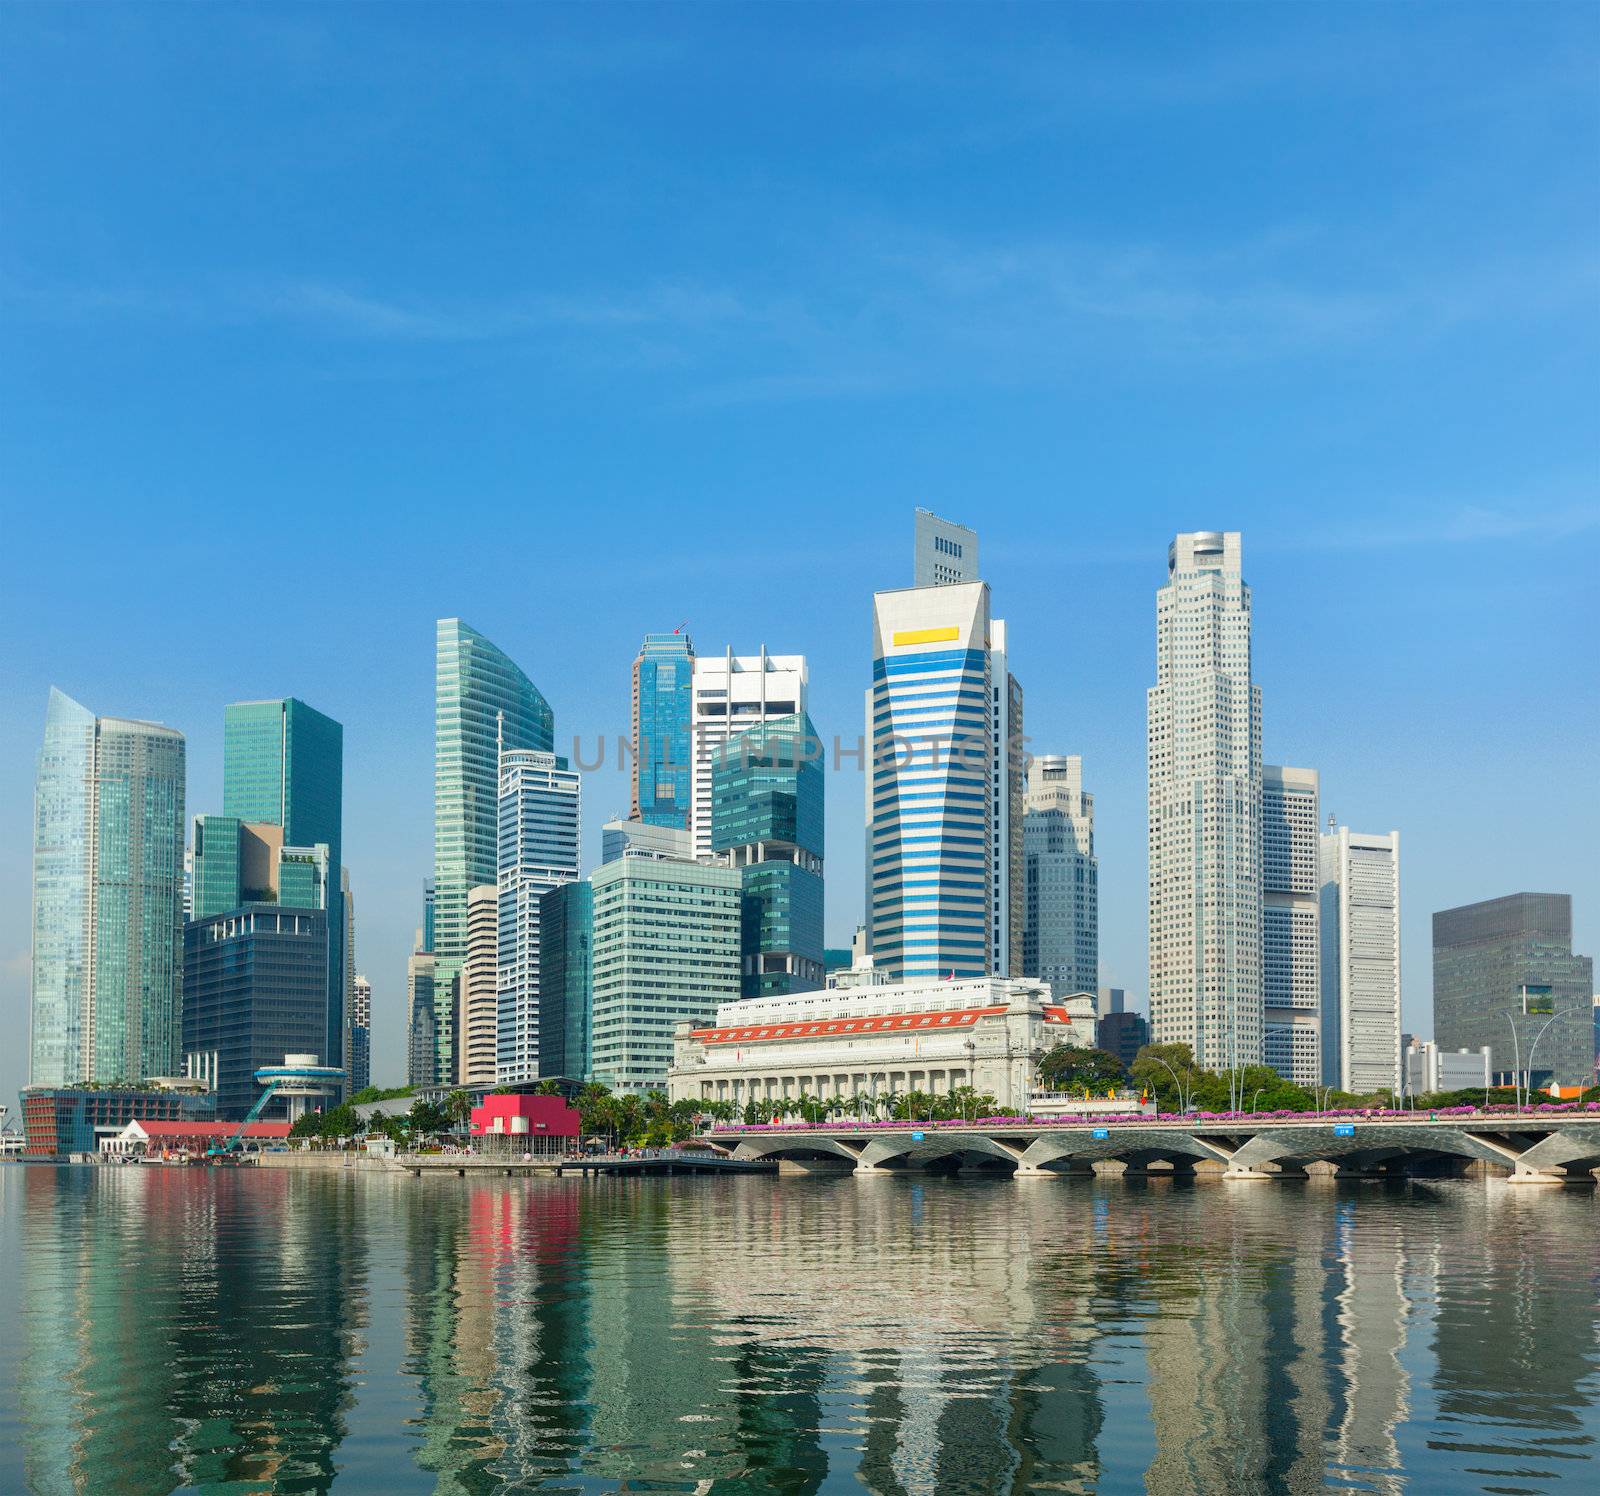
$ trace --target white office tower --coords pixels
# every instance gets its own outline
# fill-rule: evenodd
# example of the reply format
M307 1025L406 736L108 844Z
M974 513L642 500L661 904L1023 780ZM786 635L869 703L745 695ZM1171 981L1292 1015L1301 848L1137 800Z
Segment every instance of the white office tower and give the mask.
M538 1079L540 988L540 899L550 888L577 879L579 866L580 778L564 758L535 749L504 750L500 756L498 823L498 1005L495 1074L497 1084L510 1085Z
M977 581L979 577L977 533L969 528L941 518L919 507L915 512L914 557L914 586L928 586Z
M499 1019L499 891L497 885L481 885L469 890L467 902L467 930L466 953L460 974L460 984L456 1083L471 1089L493 1088L498 1082Z
M1189 1043L1200 1065L1213 1071L1263 1061L1261 825L1261 701L1251 678L1250 589L1242 582L1239 532L1180 533L1169 548L1168 582L1157 593L1157 683L1148 693L1149 860L1149 945L1152 1041Z
M1082 790L1082 759L1077 756L1038 756L1028 765L1023 826L1025 877L1025 908L1022 974L1050 982L1057 995L1098 991L1098 916L1097 861L1094 850L1093 797Z
M729 738L771 720L805 714L808 709L808 670L804 655L769 656L764 645L758 656L735 656L730 648L721 656L696 656L693 667L691 728L693 748L690 821L695 857L710 857L712 850L712 774L717 753Z
M1397 830L1384 835L1362 834L1340 827L1321 836L1321 885L1322 1019L1324 1030L1324 1081L1350 1093L1365 1094L1386 1088L1398 1094L1401 1083L1401 1027L1399 839Z
M879 591L874 598L873 683L866 696L867 924L874 967L894 982L992 976L996 828L992 741L994 730L988 584L970 583Z
M1316 769L1264 766L1262 801L1264 1059L1280 1076L1309 1088L1322 1082L1319 928L1319 777Z

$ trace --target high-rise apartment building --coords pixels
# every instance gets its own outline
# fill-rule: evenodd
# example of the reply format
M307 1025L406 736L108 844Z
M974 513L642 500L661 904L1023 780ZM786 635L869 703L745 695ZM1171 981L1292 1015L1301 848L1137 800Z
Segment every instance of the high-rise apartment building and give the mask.
M1189 1043L1202 1067L1218 1070L1263 1060L1261 809L1261 698L1251 674L1250 590L1242 580L1240 535L1236 532L1180 533L1169 548L1167 582L1157 593L1157 683L1148 692L1149 882L1149 946L1152 1040Z
M1320 838L1320 988L1324 1082L1359 1095L1387 1089L1398 1095L1402 1082L1400 897L1398 832L1367 834L1332 828Z
M1520 893L1433 914L1433 995L1435 1040L1443 1050L1490 1046L1496 1082L1509 1084L1518 1067L1531 1074L1533 1084L1588 1085L1595 1070L1591 1008L1594 976L1592 958L1573 954L1570 894Z
M708 1023L719 1005L740 996L742 876L738 868L660 858L634 850L593 873L592 1078L618 1091L641 1092L664 1087L672 1060L674 1027L681 1022Z
M30 1086L127 1083L178 1072L182 1002L182 898L185 828L185 742L182 734L158 724L97 716L52 687L36 774L33 847Z
M369 979L357 973L353 983L350 1075L352 1093L359 1093L371 1085L372 990Z
M730 739L719 753L713 775L712 850L741 872L744 897L742 994L748 998L820 989L823 976L823 926L824 772L821 746L809 718L793 716L747 730Z
M577 879L579 867L580 813L580 776L566 760L548 752L509 749L501 755L498 838L499 956L496 1081L504 1086L540 1079L540 918L542 896L555 885Z
M540 1077L586 1081L592 1076L593 971L594 905L592 884L585 879L556 885L543 894L540 921L541 954L540 987Z
M431 953L436 957L436 979L453 983L466 956L468 894L472 888L498 882L500 753L527 749L549 753L554 743L554 717L546 699L516 664L490 641L458 618L439 619L436 629L435 852Z
M678 631L668 634L647 634L632 670L632 739L634 756L631 819L654 825L684 828L689 826L693 761L692 729L694 652L690 636Z
M457 1083L463 1087L492 1088L498 1083L497 1066L499 1011L499 980L498 947L500 894L497 885L483 885L468 891L468 950L459 975L459 1043L457 1047Z
M1264 1012L1263 1060L1285 1078L1305 1087L1317 1086L1323 1079L1319 920L1319 774L1313 769L1264 765L1262 773L1262 973Z
M1083 791L1081 756L1042 755L1033 759L1027 770L1023 832L1025 892L1022 975L1049 981L1058 995L1098 991L1098 865L1095 853L1093 797Z
M764 645L757 656L735 656L730 647L723 655L694 657L692 680L692 706L693 766L690 826L695 857L711 855L712 821L712 776L719 751L728 738L762 724L807 713L808 669L804 655L769 656Z
M867 919L874 965L891 981L988 976L995 968L993 907L1002 875L996 865L996 804L992 742L994 709L989 588L983 581L882 591L874 599L873 683L867 695Z
M919 587L978 581L978 535L970 528L942 518L925 509L917 508L914 520L914 585Z
M297 906L326 908L327 978L323 988L326 1011L323 1037L313 1049L324 1065L343 1067L347 1023L342 878L342 725L296 698L233 703L224 712L223 815L245 822L281 826L285 845L302 848L326 845L330 895L325 904Z

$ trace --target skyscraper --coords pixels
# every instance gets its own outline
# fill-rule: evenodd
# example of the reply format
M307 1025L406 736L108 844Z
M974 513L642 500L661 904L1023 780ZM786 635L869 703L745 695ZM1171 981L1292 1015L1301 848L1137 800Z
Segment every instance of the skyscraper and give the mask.
M1319 938L1319 778L1317 770L1264 765L1262 798L1263 940L1264 1061L1282 1076L1302 1086L1315 1086L1323 1080Z
M457 1000L459 972L445 977L438 974L436 955L418 950L412 954L407 963L407 1083L416 1088L433 1088L455 1084L456 1037L459 1017Z
M1323 1082L1360 1095L1387 1088L1398 1096L1401 1084L1401 976L1399 842L1397 831L1382 835L1331 829L1320 838L1321 1021L1323 1026Z
M371 1085L372 988L369 979L359 974L354 978L352 1006L351 1087L353 1093L359 1093Z
M498 822L499 967L496 1083L513 1084L540 1079L540 918L542 897L552 886L577 879L579 868L580 821L580 778L563 757L532 750L507 750L501 756Z
M918 587L977 581L979 577L977 533L967 527L942 518L925 509L917 508L914 522L914 567L913 584Z
M329 890L326 909L327 964L325 1033L315 1049L324 1065L343 1067L344 1032L347 1026L342 879L342 724L295 698L230 703L224 714L223 815L248 823L270 823L282 828L284 844L308 849L322 843L328 848Z
M594 901L592 884L585 879L555 885L543 894L540 921L541 956L540 971L540 1078L563 1078L583 1082L592 1075Z
M180 1047L186 744L181 733L153 723L97 716L52 687L36 776L33 852L30 1085L130 1082L177 1073Z
M1025 870L1024 952L1021 974L1049 981L1059 994L1098 991L1098 866L1094 846L1093 796L1083 792L1081 756L1037 756L1028 767L1023 831Z
M1572 953L1571 895L1523 892L1433 914L1433 996L1435 1039L1442 1050L1491 1047L1493 1069L1499 1082L1508 1083L1519 1067L1538 1085L1553 1080L1565 1085L1591 1084L1594 1068L1591 1001L1594 990L1593 959Z
M632 738L634 755L631 819L655 825L688 828L690 815L692 770L692 716L694 653L690 636L676 631L669 634L647 634L632 669Z
M466 955L467 895L472 887L498 882L499 750L531 749L549 753L554 745L554 718L546 699L516 664L490 641L457 618L439 619L436 631L435 846L433 954L437 957L437 977L453 979Z
M722 656L699 656L693 660L692 693L693 767L690 822L695 857L705 857L711 854L712 820L712 772L719 748L733 735L766 722L807 713L808 668L805 656L769 656L764 645L757 656L735 656L730 647Z
M1022 962L1025 921L1025 872L1023 844L1026 774L1022 687L1008 667L1008 629L1004 620L993 619L990 630L991 721L990 790L993 808L991 839L991 956L994 975L1017 975Z
M468 949L460 974L460 1040L457 1057L457 1082L463 1087L490 1088L496 1085L499 1009L498 970L499 889L494 885L483 885L470 890L468 898Z
M736 868L656 857L641 851L631 851L593 873L593 1078L615 1090L638 1092L664 1087L672 1059L674 1025L684 1021L708 1023L719 1005L740 996L742 874Z
M986 976L992 972L996 832L992 753L993 713L989 588L981 581L877 592L874 601L873 682L867 696L868 925L874 964L896 982L925 978Z
M1250 592L1242 580L1240 535L1236 532L1180 533L1169 548L1167 582L1157 593L1157 683L1148 692L1149 870L1149 945L1152 1040L1189 1043L1202 1067L1219 1070L1263 1060L1261 813L1261 699L1251 675Z
M809 718L794 716L769 722L732 737L719 752L713 775L712 849L740 871L743 885L742 994L748 998L820 989L823 975L823 824L824 778L821 747Z

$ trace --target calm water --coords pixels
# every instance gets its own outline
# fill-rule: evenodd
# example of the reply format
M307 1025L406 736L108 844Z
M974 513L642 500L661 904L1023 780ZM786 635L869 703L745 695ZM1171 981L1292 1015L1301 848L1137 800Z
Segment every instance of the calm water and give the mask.
M0 1166L0 1492L657 1492L877 1493L1378 1491L1511 1492L1600 1489L1600 1208L1593 1193L1461 1182L1384 1186L973 1179L462 1180L278 1172Z

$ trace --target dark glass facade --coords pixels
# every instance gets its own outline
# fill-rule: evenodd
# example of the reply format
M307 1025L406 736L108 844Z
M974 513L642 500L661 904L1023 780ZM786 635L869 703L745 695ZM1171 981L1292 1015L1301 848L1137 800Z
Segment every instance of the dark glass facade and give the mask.
M1491 1068L1497 1077L1508 1079L1518 1067L1530 1071L1535 1086L1554 1080L1565 1085L1591 1083L1595 1064L1593 961L1571 951L1571 897L1565 894L1521 893L1433 914L1434 1029L1436 1041L1443 1050L1491 1048ZM1522 988L1542 989L1525 1006Z
M592 1076L593 962L594 909L592 884L577 880L550 889L541 899L540 922L539 1066L541 1078L563 1078L581 1081Z
M184 1052L213 1082L219 1120L241 1120L260 1095L253 1074L258 1067L281 1064L290 1053L317 1053L324 1040L327 1008L327 916L323 911L246 905L220 916L191 922L185 929ZM285 1114L282 1104L274 1102L262 1116L272 1121Z
M809 719L796 715L770 721L732 738L718 750L712 777L712 849L727 854L742 876L742 996L752 997L820 989L824 971L823 925L824 777L817 737Z
M1098 1020L1096 1041L1099 1048L1115 1056L1125 1067L1131 1065L1142 1047L1149 1043L1149 1031L1147 1022L1140 1014L1124 1011L1108 1013Z
M21 1095L27 1152L32 1155L55 1156L97 1152L100 1138L124 1128L131 1120L153 1121L214 1120L214 1097L160 1089L63 1087L30 1089Z

